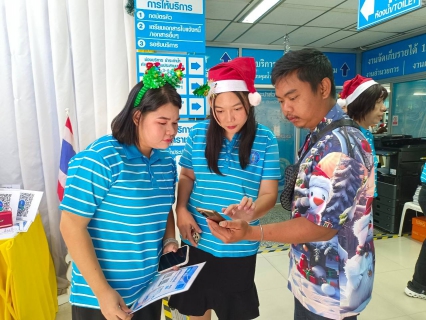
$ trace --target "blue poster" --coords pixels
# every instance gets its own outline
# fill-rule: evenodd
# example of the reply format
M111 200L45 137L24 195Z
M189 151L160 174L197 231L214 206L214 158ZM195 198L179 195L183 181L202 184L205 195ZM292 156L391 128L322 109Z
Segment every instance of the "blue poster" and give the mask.
M400 41L374 49L362 53L362 75L377 80L413 74L421 72L426 72L426 35L422 35Z
M205 53L205 14L204 5L205 1L197 0L183 0L172 2L165 0L135 0L135 25L136 49L168 51L188 52Z

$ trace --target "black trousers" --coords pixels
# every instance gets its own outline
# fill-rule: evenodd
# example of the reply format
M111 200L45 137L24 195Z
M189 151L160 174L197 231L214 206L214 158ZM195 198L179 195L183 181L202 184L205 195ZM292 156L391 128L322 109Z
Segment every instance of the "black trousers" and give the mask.
M162 300L160 299L139 310L133 314L132 320L161 320L161 316ZM100 309L96 309L80 307L72 305L72 320L105 320L105 318L101 313Z
M421 289L426 290L426 239L422 245L420 253L416 263L412 282L417 288ZM420 189L419 198L419 204L424 214L426 215L426 186L424 183Z

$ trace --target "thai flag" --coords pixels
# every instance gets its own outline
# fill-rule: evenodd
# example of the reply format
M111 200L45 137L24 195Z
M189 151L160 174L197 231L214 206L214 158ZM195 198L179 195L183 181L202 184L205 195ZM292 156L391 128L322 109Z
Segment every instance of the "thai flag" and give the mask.
M60 165L58 178L57 191L58 197L60 201L62 201L64 192L68 169L68 164L71 158L76 154L74 146L73 130L71 124L69 117L67 117L63 137L61 150Z

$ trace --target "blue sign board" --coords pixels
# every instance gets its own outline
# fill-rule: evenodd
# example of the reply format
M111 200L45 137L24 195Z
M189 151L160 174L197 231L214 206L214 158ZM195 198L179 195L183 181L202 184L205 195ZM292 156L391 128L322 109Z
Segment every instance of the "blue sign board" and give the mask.
M248 49L242 49L242 56L252 56L256 61L256 75L255 84L264 84L271 85L271 72L275 62L283 56L283 51L281 50ZM333 69L335 84L337 86L343 86L344 81L351 79L356 75L356 53L331 53L325 52L325 54L331 62Z
M182 106L180 110L180 116L183 118L205 118L206 114L206 103L205 98L192 95L192 91L205 83L204 68L204 64L205 56L200 56L172 55L160 54L162 55L142 53L137 52L137 71L138 81L141 81L146 68L146 63L151 62L160 62L160 67L162 71L166 72L177 67L181 62L185 68L183 82L180 88L176 89L182 98Z
M357 30L361 30L394 18L398 16L402 15L420 8L422 5L422 0L359 0L358 11L358 21Z
M135 0L135 23L136 49L151 50L188 52L205 53L205 14L204 5L205 1L197 0L181 0L173 2L166 0Z
M242 49L242 56L247 57L253 57L256 62L256 75L255 84L260 84L265 85L263 84L271 85L271 72L274 65L277 60L283 56L283 50L276 50L254 49Z
M389 78L413 74L421 72L426 72L426 35L422 35L400 41L374 49L362 53L362 75L372 78L376 80Z
M335 53L323 52L327 56L331 63L333 68L334 81L336 86L343 86L344 81L354 78L356 74L356 53Z
M227 62L237 57L238 57L238 48L215 47L206 47L206 76L209 69L214 66L222 62Z

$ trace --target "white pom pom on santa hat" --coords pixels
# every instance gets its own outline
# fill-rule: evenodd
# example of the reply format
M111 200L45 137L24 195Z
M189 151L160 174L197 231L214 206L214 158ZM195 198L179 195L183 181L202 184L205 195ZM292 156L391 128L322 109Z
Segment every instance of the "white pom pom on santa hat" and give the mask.
M341 99L340 97L337 101L337 103L342 109L345 105L346 107L346 99Z
M261 100L261 95L255 90L254 82L256 75L256 66L254 58L250 57L239 57L227 62L221 63L211 68L208 73L208 77L210 84L210 90L209 95L233 91L242 91L249 92L248 98L251 105L256 106L260 104Z

